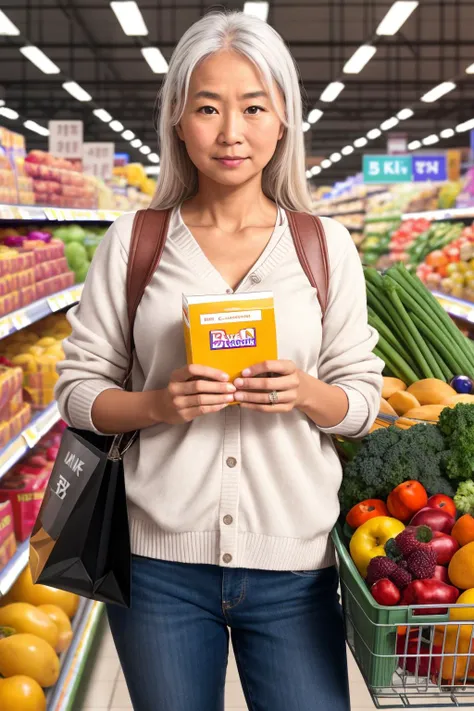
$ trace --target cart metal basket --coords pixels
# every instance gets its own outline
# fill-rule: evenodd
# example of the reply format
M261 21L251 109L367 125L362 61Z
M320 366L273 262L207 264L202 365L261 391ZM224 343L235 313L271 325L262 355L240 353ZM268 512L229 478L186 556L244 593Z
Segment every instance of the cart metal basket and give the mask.
M339 559L342 600L345 618L347 640L377 708L449 708L456 707L474 709L474 624L473 605L447 605L436 608L441 614L427 614L434 605L422 605L387 607L376 603L352 560L345 544L342 529L338 524L332 533ZM449 609L454 607L458 610L467 609L467 620L450 622Z

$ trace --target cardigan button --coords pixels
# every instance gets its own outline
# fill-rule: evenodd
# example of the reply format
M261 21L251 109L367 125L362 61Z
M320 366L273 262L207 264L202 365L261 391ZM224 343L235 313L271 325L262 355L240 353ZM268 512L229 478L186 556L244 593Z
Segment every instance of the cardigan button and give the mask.
M229 564L232 560L232 555L227 553L223 555L223 562L227 564Z
M226 515L223 517L223 521L225 525L231 525L233 522L233 517L230 515Z
M261 282L261 277L257 274L253 273L255 274L251 274L250 278L252 283L257 284Z
M229 468L233 468L237 465L237 461L236 458L232 457L228 457L226 461L226 463Z

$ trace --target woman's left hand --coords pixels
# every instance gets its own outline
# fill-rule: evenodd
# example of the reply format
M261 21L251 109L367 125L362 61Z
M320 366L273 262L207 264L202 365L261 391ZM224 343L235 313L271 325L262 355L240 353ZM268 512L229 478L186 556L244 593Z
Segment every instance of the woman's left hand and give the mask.
M250 409L262 412L288 412L299 406L302 373L292 361L286 360L264 361L244 370L241 376L233 382L238 391L234 394L234 399L244 408ZM270 393L277 392L277 401L273 405L270 399ZM276 377L264 377L269 373L275 373Z

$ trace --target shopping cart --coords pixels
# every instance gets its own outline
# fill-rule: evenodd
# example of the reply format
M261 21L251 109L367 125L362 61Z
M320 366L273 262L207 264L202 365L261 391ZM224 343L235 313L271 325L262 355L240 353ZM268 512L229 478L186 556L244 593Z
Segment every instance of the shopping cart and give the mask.
M474 709L474 620L450 621L449 611L451 607L473 609L472 605L447 605L442 607L443 614L426 614L426 610L434 605L422 605L387 607L376 603L351 558L346 546L342 527L338 524L333 532L333 538L339 558L342 600L345 618L347 640L377 708L448 708L457 707Z

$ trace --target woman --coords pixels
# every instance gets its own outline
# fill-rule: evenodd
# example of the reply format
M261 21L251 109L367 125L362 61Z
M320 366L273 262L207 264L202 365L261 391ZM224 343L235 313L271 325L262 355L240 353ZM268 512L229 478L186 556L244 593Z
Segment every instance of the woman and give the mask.
M329 534L337 518L341 468L328 434L363 436L369 429L378 411L382 364L372 353L377 336L367 325L364 279L357 252L345 227L324 219L330 263L329 301L322 327L318 298L298 260L284 210L311 212L305 177L301 100L294 62L280 37L269 25L242 13L210 14L189 29L176 48L162 93L160 121L161 171L153 207L174 208L163 257L139 306L134 329L135 351L132 394L120 388L126 368L128 331L125 282L133 214L119 218L101 243L91 268L80 305L69 316L74 331L66 343L57 394L63 416L74 426L110 434L140 429L140 440L126 455L125 464L133 554L132 610L109 609L110 624L136 711L223 711L229 627L248 707L254 711L349 711L349 700L342 617L337 595L338 578ZM227 374L199 365L187 367L181 321L181 294L245 293L263 290L274 291L280 361L254 364L232 383ZM261 377L268 369L277 377Z

